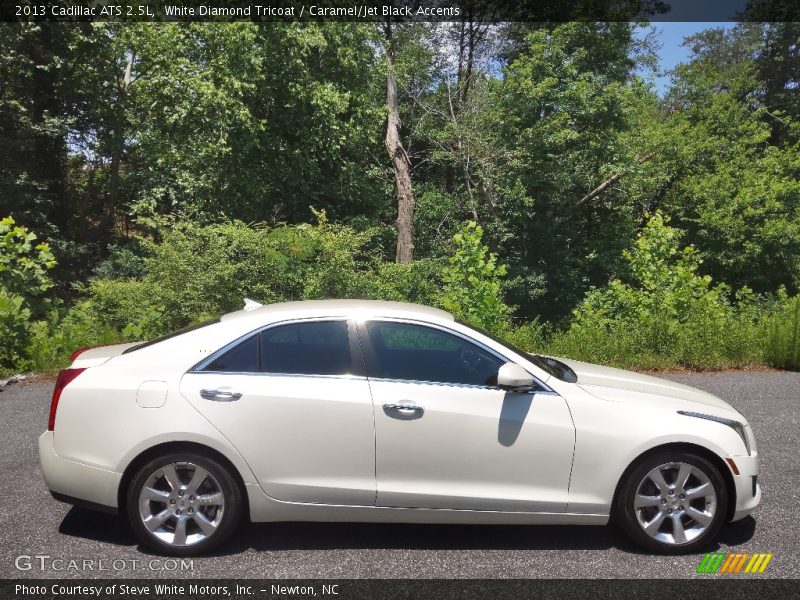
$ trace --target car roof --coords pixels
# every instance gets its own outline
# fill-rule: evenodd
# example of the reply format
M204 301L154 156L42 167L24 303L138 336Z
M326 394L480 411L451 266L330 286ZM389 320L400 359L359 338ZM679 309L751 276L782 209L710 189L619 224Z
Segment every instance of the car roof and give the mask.
M448 321L454 321L453 315L441 309L418 304L402 302L374 300L348 299L333 299L329 300L313 300L275 303L229 313L223 316L220 320L225 321L246 317L251 318L258 317L262 320L267 321L288 317L294 318L335 316L358 317L395 316L431 318Z

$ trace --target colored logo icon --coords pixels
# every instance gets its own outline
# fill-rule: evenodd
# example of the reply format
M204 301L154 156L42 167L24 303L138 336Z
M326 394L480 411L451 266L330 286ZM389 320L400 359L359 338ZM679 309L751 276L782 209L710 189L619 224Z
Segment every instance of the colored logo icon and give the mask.
M772 553L710 553L705 555L696 571L699 574L710 574L714 573L727 574L757 574L764 573L773 556Z

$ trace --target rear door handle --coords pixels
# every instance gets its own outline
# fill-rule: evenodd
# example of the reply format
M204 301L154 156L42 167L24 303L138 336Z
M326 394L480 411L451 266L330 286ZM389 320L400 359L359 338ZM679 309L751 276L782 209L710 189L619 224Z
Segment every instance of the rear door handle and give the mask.
M220 389L214 390L202 389L200 392L201 397L208 400L220 401L227 402L239 400L243 395L240 393L234 392L227 390Z
M403 402L399 403L388 403L383 405L383 408L388 411L394 411L406 415L416 414L421 415L424 413L424 408L412 402Z

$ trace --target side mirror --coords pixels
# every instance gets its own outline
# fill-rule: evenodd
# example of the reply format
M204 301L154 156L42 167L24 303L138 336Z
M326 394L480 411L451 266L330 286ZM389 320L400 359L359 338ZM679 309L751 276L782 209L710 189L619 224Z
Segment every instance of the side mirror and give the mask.
M512 391L526 391L531 389L534 385L534 378L527 371L517 364L509 362L502 365L499 369L497 377L498 387L505 390Z

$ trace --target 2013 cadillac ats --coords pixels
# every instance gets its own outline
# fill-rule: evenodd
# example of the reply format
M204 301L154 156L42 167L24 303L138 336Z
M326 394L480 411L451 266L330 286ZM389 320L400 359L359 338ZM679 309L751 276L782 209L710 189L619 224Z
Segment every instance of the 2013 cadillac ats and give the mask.
M442 310L404 303L341 300L259 305L248 300L244 309L207 324L144 343L101 347L75 352L71 366L59 374L52 400L48 430L39 439L41 467L48 487L58 500L125 513L142 542L162 553L186 556L206 552L227 539L245 513L253 521L301 521L603 525L612 519L637 543L655 553L690 552L712 541L724 522L743 518L759 504L758 461L754 437L744 417L725 402L705 392L660 379L576 361L530 355L460 322Z

